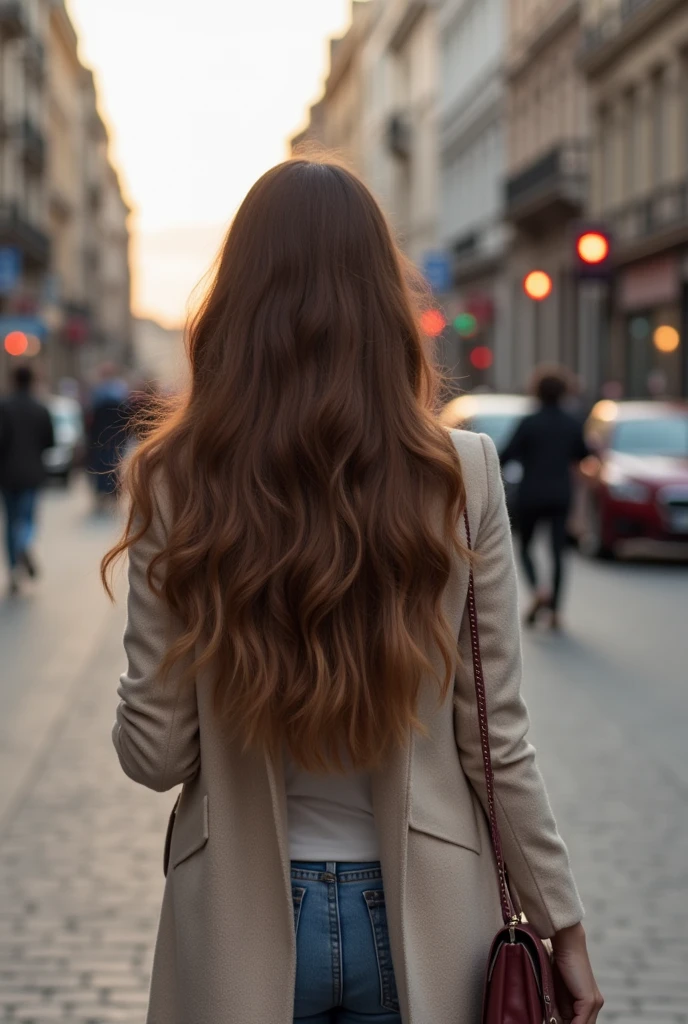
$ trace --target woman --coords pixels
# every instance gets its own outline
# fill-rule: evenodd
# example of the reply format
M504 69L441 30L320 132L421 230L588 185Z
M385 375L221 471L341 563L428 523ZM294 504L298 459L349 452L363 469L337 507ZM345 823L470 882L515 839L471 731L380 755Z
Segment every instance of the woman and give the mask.
M184 784L169 843L169 865L152 981L149 1024L354 1024L474 1024L479 1018L480 992L489 943L502 919L482 804L485 794L465 610L469 563L461 520L466 505L476 546L475 571L491 716L493 755L509 867L529 918L543 935L553 936L560 964L576 1000L576 1024L595 1021L599 1002L580 923L582 908L526 735L527 713L519 695L520 660L515 577L497 453L487 438L444 431L434 420L436 381L422 341L405 267L378 206L361 182L339 166L296 159L269 171L248 194L228 234L211 289L190 331L191 389L134 453L127 478L132 510L123 540L105 559L104 570L125 549L130 556L126 670L113 738L123 769L135 780L160 792Z
M548 614L552 630L560 629L559 609L563 577L563 564L567 539L567 525L572 505L572 468L589 454L583 435L581 422L561 405L570 391L568 373L556 367L542 367L535 372L530 389L539 401L540 409L521 420L513 436L501 454L501 462L518 461L523 465L523 478L519 489L517 514L520 537L522 565L535 597L525 619L527 625L534 625L541 612ZM540 585L531 550L537 526L541 523L546 524L549 530L553 569L552 588Z

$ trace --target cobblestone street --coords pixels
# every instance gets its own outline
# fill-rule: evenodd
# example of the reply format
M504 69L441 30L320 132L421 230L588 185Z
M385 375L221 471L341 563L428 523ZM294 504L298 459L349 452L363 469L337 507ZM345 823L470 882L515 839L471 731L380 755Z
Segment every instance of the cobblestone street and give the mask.
M98 589L96 561L114 531L112 525L90 519L84 490L47 496L41 549L46 577L31 596L0 604L1 669L0 700L0 1023L142 1024L162 882L162 845L172 794L158 796L135 787L120 771L109 737L114 711L117 674L121 667L122 606L111 611ZM534 735L561 828L568 842L588 916L587 926L606 1006L601 1019L622 1024L688 1024L688 770L684 745L688 720L684 622L688 596L688 571L685 566L635 565L603 566L576 563L568 611L570 634L560 637L533 635L526 640L526 694L532 709Z

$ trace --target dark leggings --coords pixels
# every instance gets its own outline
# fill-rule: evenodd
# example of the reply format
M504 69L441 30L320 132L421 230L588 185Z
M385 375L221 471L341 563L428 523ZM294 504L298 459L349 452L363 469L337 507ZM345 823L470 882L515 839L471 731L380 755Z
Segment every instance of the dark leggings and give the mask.
M553 564L552 610L557 611L559 604L563 574L563 557L566 544L566 527L568 511L546 511L531 509L522 509L519 514L519 524L522 565L533 590L538 588L537 572L531 554L531 548L537 526L541 522L548 523Z

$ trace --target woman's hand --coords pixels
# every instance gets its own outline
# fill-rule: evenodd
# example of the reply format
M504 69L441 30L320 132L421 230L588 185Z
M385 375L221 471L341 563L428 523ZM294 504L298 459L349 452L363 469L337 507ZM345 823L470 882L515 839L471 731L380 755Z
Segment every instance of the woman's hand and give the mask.
M595 1024L604 1001L594 977L587 949L585 932L581 923L562 930L552 938L555 968L560 980L567 991L560 994L559 1007L566 1020L570 1020L572 1024Z

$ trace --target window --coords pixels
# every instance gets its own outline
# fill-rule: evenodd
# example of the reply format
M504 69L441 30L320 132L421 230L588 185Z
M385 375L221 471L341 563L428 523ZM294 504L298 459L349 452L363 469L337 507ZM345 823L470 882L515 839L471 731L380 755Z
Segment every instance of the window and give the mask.
M600 194L603 208L607 209L614 205L614 176L615 172L614 147L615 142L614 135L614 122L610 112L606 107L599 110L598 121L600 144Z
M683 167L684 174L688 173L688 50L683 53L681 73L682 123L683 134L682 143Z
M639 162L641 158L640 142L641 138L640 105L637 90L632 90L627 93L625 104L624 129L624 154L623 158L624 176L624 195L626 199L632 198L637 192L640 181L639 172Z
M652 127L651 152L652 185L657 186L663 182L666 174L668 133L667 129L668 107L668 101L666 75L663 70L657 72L652 78L651 111L651 123Z

